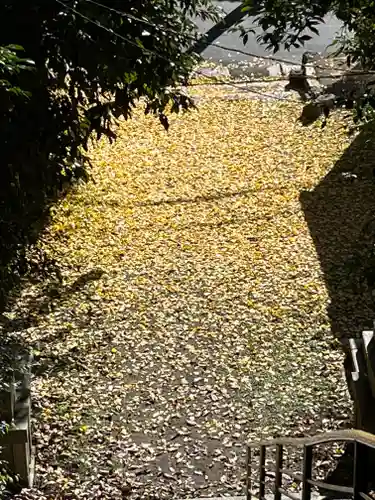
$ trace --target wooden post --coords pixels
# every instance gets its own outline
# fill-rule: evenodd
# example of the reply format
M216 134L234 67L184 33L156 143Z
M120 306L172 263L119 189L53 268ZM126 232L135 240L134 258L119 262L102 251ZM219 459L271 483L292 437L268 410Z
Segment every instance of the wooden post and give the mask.
M33 453L31 431L31 411L30 388L30 371L31 357L27 356L23 361L23 365L16 371L15 369L11 382L7 388L0 393L0 419L6 422L9 426L8 430L5 434L0 436L0 459L4 460L11 473L18 477L21 485L31 487L33 480Z
M266 476L265 465L266 447L263 445L260 446L259 465L259 479L260 483L259 488L259 500L264 500L265 492L265 480Z
M302 491L302 495L301 500L310 500L311 496L311 486L308 481L312 478L312 459L313 455L311 446L304 446L303 467L303 474Z
M246 500L251 500L252 496L251 489L251 450L250 446L247 447L246 468Z
M360 493L367 493L368 479L368 470L369 464L367 459L368 455L368 451L367 447L360 443L355 440L354 447L354 459L353 482L353 500L360 500L361 498Z
M6 387L0 391L0 420L10 423L14 417L14 411L16 395L15 384L13 376L12 378L7 387Z
M276 445L276 463L275 484L275 488L274 499L277 500L281 500L281 494L279 490L282 486L282 478L283 456L283 449L282 445Z

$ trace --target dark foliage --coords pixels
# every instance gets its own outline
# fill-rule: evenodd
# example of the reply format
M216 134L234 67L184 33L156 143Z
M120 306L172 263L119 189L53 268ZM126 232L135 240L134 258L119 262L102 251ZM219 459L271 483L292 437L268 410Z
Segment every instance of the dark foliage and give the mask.
M104 135L112 141L115 137L115 122L121 116L130 118L133 107L140 102L144 103L147 112L154 113L167 130L168 124L164 111L169 105L174 113L189 108L192 104L188 97L175 88L185 81L195 61L194 56L185 52L195 34L194 16L216 17L207 0L156 1L142 0L104 0L97 2L90 0L61 1L57 0L38 0L33 2L7 0L0 5L0 108L1 162L2 180L0 188L0 303L5 304L9 290L30 267L26 254L28 246L34 242L47 217L49 204L73 181L85 175L86 153L90 137L99 138ZM41 262L46 265L46 258L41 255Z

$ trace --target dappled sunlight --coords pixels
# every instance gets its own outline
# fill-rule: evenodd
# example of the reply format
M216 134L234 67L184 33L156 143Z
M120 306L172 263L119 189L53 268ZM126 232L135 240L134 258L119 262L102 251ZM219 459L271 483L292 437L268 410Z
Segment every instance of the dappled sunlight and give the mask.
M120 498L126 485L131 498L161 498L182 497L201 489L204 495L242 492L244 443L247 438L303 433L335 428L348 419L350 406L342 371L343 356L331 337L327 306L329 300L319 260L300 205L300 191L313 190L350 143L338 116L324 131L318 127L304 128L296 122L300 110L292 105L274 101L228 100L217 90L208 98L201 89L199 110L171 117L168 134L157 121L136 111L132 121L120 124L118 140L112 147L103 141L92 152L92 180L80 186L56 207L40 245L59 263L64 282L42 289L37 285L28 287L18 303L19 312L35 305L39 316L25 334L30 343L40 342L40 369L34 384L35 399L40 408L36 423L38 469L44 490L53 492L55 487L71 498L89 498L94 479L106 498L106 485L111 485L111 498Z

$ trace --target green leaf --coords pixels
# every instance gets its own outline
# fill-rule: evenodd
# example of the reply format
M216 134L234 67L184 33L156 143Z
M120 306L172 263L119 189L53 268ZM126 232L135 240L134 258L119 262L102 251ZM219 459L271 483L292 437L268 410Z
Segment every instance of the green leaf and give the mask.
M303 35L298 38L300 42L301 41L304 42L310 40L311 40L312 37L310 35L304 34L306 35Z
M9 44L11 45L7 45L6 48L10 50L17 51L24 51L24 49L21 45L13 44Z

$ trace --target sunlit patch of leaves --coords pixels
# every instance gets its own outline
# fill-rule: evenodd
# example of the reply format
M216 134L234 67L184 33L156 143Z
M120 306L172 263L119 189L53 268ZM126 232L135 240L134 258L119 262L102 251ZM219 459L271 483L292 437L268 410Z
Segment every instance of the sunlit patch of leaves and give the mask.
M200 99L199 110L169 118L170 127L167 134L155 119L138 110L131 121L120 123L117 141L110 147L104 140L92 153L92 180L78 187L51 211L51 223L38 246L59 264L60 280L27 286L12 314L33 319L21 334L33 346L36 362L33 389L37 472L39 493L54 498L171 498L241 492L243 488L245 440L251 438L301 434L340 427L350 418L350 405L342 370L343 354L332 343L326 309L328 297L319 263L299 202L300 190L312 190L333 165L349 143L339 119L333 119L324 132L319 127L303 128L297 120L300 109L282 102L228 98L229 89L195 89L193 97Z

